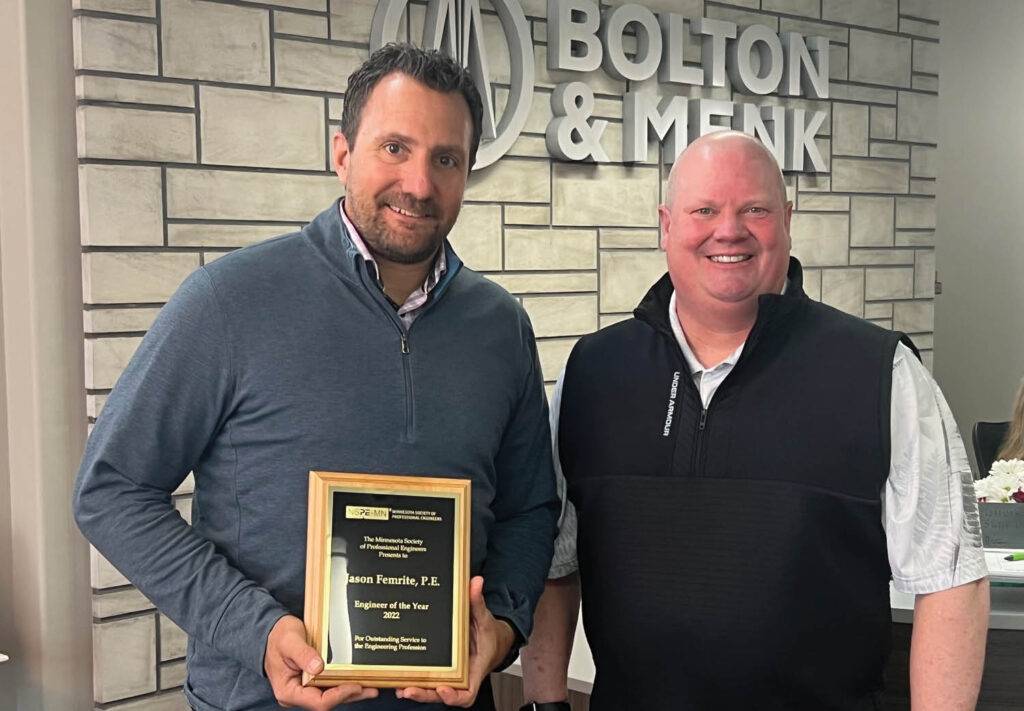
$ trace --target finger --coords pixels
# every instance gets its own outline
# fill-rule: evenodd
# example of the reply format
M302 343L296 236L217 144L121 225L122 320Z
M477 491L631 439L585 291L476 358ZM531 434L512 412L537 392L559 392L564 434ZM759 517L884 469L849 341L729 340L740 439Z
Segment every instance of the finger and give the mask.
M316 709L321 707L322 703L323 692L319 689L314 687L303 687L296 685L290 685L284 689L277 691L276 695L278 703L286 708L289 708L297 706L306 709Z
M315 649L307 644L300 635L294 634L285 636L280 641L278 650L283 662L295 671L304 671L313 675L321 673L324 667L323 661Z
M377 693L370 694L368 690L364 690L360 696L342 701L341 704L341 708L347 708L348 704L360 703L366 701L371 701L377 699L378 697ZM339 707L331 705L328 709L336 709Z
M416 701L422 703L441 703L441 698L436 691L413 687L409 687L396 690L396 697Z
M472 705L476 697L476 690L458 690L448 687L438 687L437 693L445 704L449 706L460 707L468 707Z
M483 587L484 581L481 576L474 576L470 582L470 600L471 616L473 620L479 622L486 618L490 613L484 601L483 594Z
M339 685L328 690L323 693L323 702L330 708L343 703L351 703L378 697L378 690L375 688L367 688L357 684L351 683Z

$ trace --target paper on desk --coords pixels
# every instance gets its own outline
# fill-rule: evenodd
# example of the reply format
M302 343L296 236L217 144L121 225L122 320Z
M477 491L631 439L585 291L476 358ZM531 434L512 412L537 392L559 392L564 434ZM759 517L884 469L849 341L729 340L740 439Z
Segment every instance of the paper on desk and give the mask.
M1014 551L1006 549L986 549L986 561L990 574L997 575L1000 577L1024 578L1024 561L1008 561L1003 558L1007 555Z

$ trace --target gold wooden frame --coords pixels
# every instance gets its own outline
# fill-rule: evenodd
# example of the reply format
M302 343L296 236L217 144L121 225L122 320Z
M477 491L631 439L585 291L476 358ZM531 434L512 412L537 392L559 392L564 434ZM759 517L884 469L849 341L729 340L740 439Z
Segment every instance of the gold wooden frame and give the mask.
M447 498L454 499L454 508L452 662L451 666L421 666L326 664L323 673L314 676L303 672L303 685L327 687L350 681L374 688L400 688L409 687L432 688L443 686L459 689L468 688L469 660L469 606L468 602L471 482L466 479L311 471L309 482L304 620L309 644L325 658L329 613L333 494L337 492L357 492Z

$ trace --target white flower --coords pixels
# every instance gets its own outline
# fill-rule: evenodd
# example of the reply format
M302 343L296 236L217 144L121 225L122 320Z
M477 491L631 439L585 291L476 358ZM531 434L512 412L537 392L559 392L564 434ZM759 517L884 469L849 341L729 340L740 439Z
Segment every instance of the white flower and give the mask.
M1009 488L1004 488L1000 483L995 481L993 477L988 477L974 482L975 492L976 497L980 502L995 503L1009 503Z
M1008 460L997 460L992 463L989 474L1024 474L1024 460L1016 459Z
M1024 490L1024 461L1017 459L999 460L993 463L988 476L974 482L976 496L978 500L990 503L1013 503L1012 495L1019 491Z

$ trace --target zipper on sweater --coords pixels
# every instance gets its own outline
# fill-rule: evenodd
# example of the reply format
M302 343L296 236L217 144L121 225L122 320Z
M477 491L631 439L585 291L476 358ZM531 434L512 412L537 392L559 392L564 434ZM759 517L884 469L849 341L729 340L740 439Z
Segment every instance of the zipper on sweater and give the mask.
M415 424L415 408L413 380L410 357L411 353L407 332L402 331L400 335L401 343L401 356L403 371L405 390L405 442L413 442Z
M405 442L410 442L414 441L415 423L415 410L414 387L411 359L411 349L409 341L409 333L395 312L385 300L381 291L377 300L388 320L395 326L400 338L400 356L403 375L405 403L405 423L404 434L400 439Z
M400 355L403 374L405 402L405 424L404 435L400 438L405 442L414 442L415 424L415 409L414 386L411 362L411 349L409 341L409 332L387 299L379 284L373 278L369 268L363 261L359 272L364 286L371 295L372 299L377 303L386 319L391 322L398 332L400 339ZM436 296L424 309L430 308L435 300ZM419 317L424 315L420 312Z

